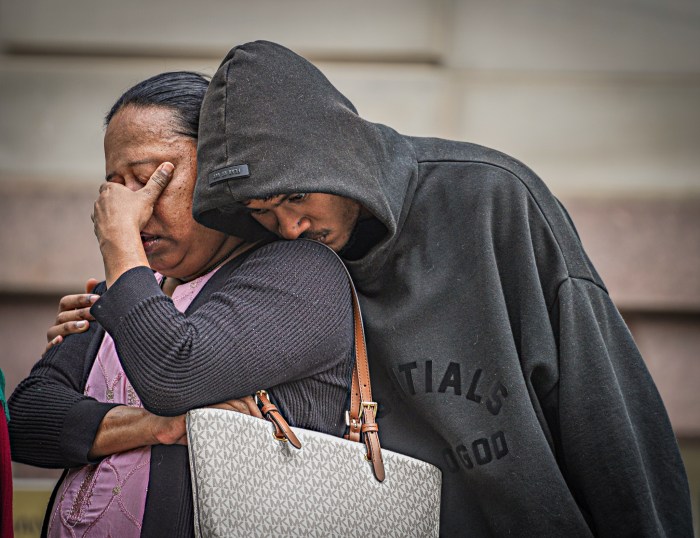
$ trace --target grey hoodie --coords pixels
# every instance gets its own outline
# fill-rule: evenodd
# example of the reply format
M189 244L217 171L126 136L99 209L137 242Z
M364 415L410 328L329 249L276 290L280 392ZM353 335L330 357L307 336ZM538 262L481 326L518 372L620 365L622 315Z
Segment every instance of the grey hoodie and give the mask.
M199 170L193 210L195 218L205 225L251 239L265 234L238 201L280 193L327 192L359 200L387 231L360 259L346 261L359 291L364 314L375 397L380 403L379 428L383 446L436 464L443 472L441 532L444 536L692 536L689 490L674 435L662 402L627 329L584 251L567 213L532 171L508 156L474 144L403 136L389 128L360 119L354 108L312 64L282 46L257 41L231 49L213 79L202 107L198 154Z

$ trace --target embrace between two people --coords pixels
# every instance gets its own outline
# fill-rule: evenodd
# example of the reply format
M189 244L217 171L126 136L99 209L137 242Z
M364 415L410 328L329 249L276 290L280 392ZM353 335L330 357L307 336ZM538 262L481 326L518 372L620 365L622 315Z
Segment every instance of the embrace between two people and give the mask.
M83 335L101 325L114 340L122 367L151 420L164 422L172 444L183 436L181 414L195 406L221 404L256 414L247 396L264 385L272 388L293 423L342 435L342 409L352 357L347 330L350 301L335 260L310 241L274 241L307 237L338 251L353 277L362 305L382 446L433 463L443 471L441 530L445 535L595 536L692 535L687 479L663 404L629 333L584 250L567 212L532 171L508 155L470 143L406 136L360 117L352 104L309 62L273 42L254 42L231 49L208 86L205 82L195 123L187 127L183 110L141 97L115 104L105 135L107 182L102 185L92 218L105 263L106 286L100 298L81 295L65 297L56 325L49 334L55 344L43 359L51 369L75 336L60 342L89 305L98 323L83 323ZM68 401L63 418L87 415L93 431L77 446L92 451L71 465L92 463L116 447L100 441L101 425L125 405L94 409L60 387L55 391ZM196 283L201 291L179 314L168 301ZM142 529L148 529L155 503L138 494ZM64 466L66 459L31 453L25 460ZM178 487L151 471L148 498L160 484ZM154 455L163 449L161 441L150 439ZM28 387L23 401L31 410L32 394ZM184 480L181 455L175 476ZM163 277L155 284L150 268Z

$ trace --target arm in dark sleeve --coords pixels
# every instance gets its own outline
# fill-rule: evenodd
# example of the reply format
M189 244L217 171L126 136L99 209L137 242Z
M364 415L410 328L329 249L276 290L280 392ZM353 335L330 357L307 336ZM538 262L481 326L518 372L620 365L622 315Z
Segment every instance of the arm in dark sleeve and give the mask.
M180 313L158 287L150 271L145 268L135 268L123 274L92 308L92 313L113 337L124 368L146 409L158 415L170 416L184 413L190 409L250 394L254 391L319 373L338 363L352 344L352 311L349 287L341 262L326 247L311 241L280 241L268 245L251 254L208 301L188 317Z
M9 425L12 456L14 461L47 468L59 468L77 466L95 462L87 458L102 418L115 405L99 402L83 394L86 372L86 361L95 355L104 334L94 322L85 333L71 335L65 338L64 342L51 348L33 368L29 376L20 383L14 391L9 401L12 417Z
M606 292L589 280L569 279L560 286L557 304L553 312L554 325L559 334L559 375L558 402L545 402L556 407L553 411L558 418L560 461L571 490L579 504L587 514L596 536L669 536L677 537L693 535L688 484L674 434L662 401L626 326Z

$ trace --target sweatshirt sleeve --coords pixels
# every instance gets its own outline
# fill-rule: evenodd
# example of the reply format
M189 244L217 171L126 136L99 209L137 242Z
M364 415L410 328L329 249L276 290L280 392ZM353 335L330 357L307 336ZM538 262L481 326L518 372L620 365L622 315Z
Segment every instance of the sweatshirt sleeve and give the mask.
M672 428L662 401L626 326L605 290L588 280L571 278L562 283L552 315L554 328L559 340L559 386L545 406L558 423L558 459L571 490L597 536L693 536L688 484Z
M62 343L51 348L33 368L28 377L21 382L14 391L9 401L12 419L9 425L13 461L46 468L64 468L96 463L87 456L99 426L105 414L116 405L99 402L83 394L85 365L86 358L91 356L90 349L97 349L103 333L97 329L97 323L92 323L87 332L66 337Z
M352 310L348 282L340 261L328 248L311 241L278 241L261 248L249 256L228 278L222 288L212 294L206 303L188 316L178 312L170 299L163 294L147 268L135 268L122 275L92 308L92 312L114 339L123 367L146 409L158 415L171 416L199 407L250 394L258 390L323 372L338 364L352 344Z

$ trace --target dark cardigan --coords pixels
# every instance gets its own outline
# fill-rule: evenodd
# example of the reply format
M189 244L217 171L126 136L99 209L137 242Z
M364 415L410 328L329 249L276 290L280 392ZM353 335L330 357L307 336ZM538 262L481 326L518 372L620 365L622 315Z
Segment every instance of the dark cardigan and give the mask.
M170 299L162 293L148 267L135 268L122 275L91 309L99 323L92 323L87 333L72 335L46 353L10 398L12 454L15 461L43 467L70 467L96 463L86 457L103 416L115 405L95 401L82 393L106 327L114 339L124 370L147 410L162 415L179 415L190 409L253 393L258 388L268 388L291 424L339 435L344 429L343 416L353 360L352 306L347 278L338 257L317 242L274 242L233 260L217 271L183 315L176 310ZM188 536L193 534L191 491L187 453L185 446L152 446L150 478L142 536Z

